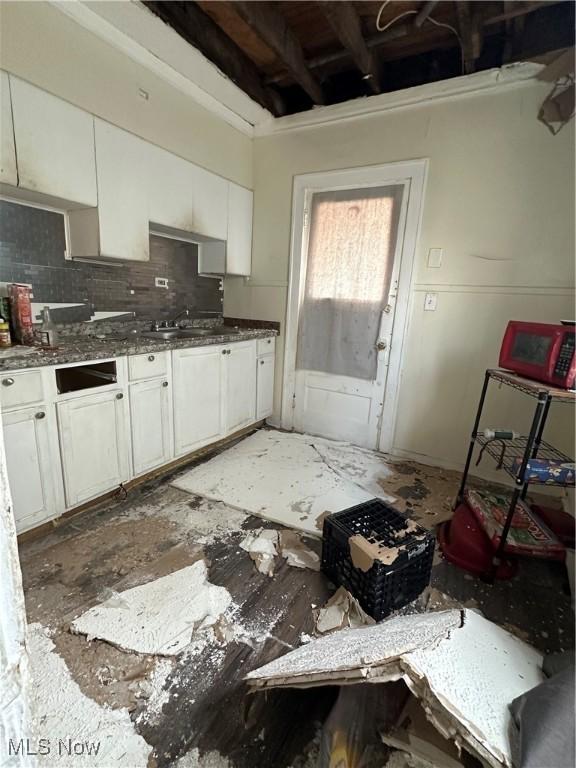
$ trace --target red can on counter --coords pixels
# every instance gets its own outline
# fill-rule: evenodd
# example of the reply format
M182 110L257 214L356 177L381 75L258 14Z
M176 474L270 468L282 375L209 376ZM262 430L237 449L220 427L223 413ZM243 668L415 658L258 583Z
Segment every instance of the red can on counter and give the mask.
M32 314L30 297L31 291L30 286L19 284L11 284L9 287L9 295L11 302L12 321L17 341L22 344L29 345L34 345L34 335Z

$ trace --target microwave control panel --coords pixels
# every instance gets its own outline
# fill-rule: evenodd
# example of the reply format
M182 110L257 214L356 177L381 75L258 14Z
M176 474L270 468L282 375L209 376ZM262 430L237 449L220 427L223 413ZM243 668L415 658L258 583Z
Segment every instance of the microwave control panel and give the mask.
M573 331L565 334L554 370L554 377L563 378L569 373L575 352L576 344L576 335Z

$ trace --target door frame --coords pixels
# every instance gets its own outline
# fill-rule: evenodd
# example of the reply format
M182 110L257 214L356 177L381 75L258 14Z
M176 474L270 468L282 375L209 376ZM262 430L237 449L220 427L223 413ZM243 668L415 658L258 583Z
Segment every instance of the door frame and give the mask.
M282 395L281 428L288 430L293 430L294 403L296 380L296 359L299 313L304 294L305 274L304 266L307 253L307 231L308 223L305 219L305 204L310 194L327 189L369 187L409 181L409 195L404 238L401 255L395 315L392 333L387 377L384 389L384 405L380 420L378 440L378 449L383 452L390 452L393 446L399 388L413 279L416 246L419 238L422 218L424 193L428 167L428 159L418 159L379 165L296 175L293 183L291 236Z

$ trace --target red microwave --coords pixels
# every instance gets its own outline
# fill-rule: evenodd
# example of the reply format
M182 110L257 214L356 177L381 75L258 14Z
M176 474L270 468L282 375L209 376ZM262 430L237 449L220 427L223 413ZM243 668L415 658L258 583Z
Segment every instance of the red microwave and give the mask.
M500 367L513 371L525 377L547 383L558 388L574 389L576 376L576 331L574 325L549 324L518 321L509 321L502 343L499 361Z

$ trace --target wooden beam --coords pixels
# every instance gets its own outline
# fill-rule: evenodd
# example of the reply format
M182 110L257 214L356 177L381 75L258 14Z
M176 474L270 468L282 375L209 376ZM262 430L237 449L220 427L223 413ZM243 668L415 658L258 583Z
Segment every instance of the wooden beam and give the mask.
M340 0L336 2L321 0L317 2L328 22L344 47L350 52L352 58L375 94L380 92L380 85L377 66L374 56L367 46L362 33L360 17L352 4L346 0Z
M248 57L195 2L164 2L156 0L144 0L144 4L156 15L171 27L188 42L199 50L240 88L259 104L277 116L285 113L282 97L274 90L266 86L256 66Z
M476 67L476 60L480 55L483 41L482 28L479 15L474 9L474 4L468 0L457 0L456 5L459 29L462 46L464 63L464 69L466 74L474 72Z
M311 73L307 66L303 50L297 38L273 3L265 1L259 2L247 2L243 0L235 0L233 7L241 17L276 54L281 60L299 85L305 90L315 104L324 104L325 100L321 87L318 81Z
M439 0L428 0L428 2L425 2L414 20L414 27L417 29L421 27L424 22L430 15L434 8L439 4Z

